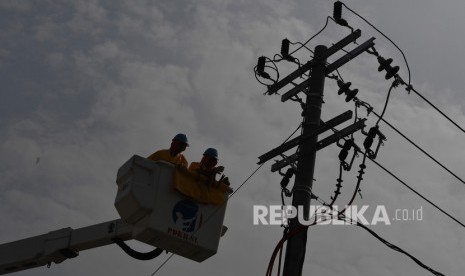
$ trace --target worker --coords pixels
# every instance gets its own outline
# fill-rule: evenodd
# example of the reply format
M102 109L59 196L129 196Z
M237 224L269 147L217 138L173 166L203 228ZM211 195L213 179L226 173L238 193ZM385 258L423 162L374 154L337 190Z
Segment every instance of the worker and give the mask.
M217 174L221 174L224 170L224 166L216 166L218 162L218 152L214 147L206 149L200 162L192 162L189 168L190 171L194 171L207 177L207 185L211 185L217 183L215 179ZM228 178L223 175L218 182L222 182L229 186L229 182Z
M185 149L189 146L187 137L185 134L179 133L172 140L171 145L169 149L160 150L150 155L148 159L155 161L161 160L169 162L175 165L179 165L183 167L187 168L188 162L182 153Z

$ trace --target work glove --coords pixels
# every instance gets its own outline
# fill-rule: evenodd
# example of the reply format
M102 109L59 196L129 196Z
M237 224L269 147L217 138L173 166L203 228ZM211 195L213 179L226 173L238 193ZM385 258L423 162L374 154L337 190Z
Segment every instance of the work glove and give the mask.
M224 166L217 166L215 169L217 174L219 174L223 172L224 170Z

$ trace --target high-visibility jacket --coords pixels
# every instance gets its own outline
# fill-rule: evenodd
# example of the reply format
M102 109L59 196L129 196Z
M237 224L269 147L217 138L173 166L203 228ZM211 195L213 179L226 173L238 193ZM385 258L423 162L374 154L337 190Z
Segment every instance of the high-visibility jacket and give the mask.
M169 149L164 149L166 150L160 150L150 155L147 159L149 159L155 161L162 160L177 165L181 165L185 167L189 166L188 165L188 162L184 156L180 153L175 156L172 156Z
M212 186L211 182L209 186L207 183L207 178L203 175L199 173L192 170L181 169L178 167L176 167L174 177L174 187L178 192L195 200L200 203L216 205L220 205L224 204L227 198L227 194L231 193L231 189L226 185L222 182L216 182L216 180Z

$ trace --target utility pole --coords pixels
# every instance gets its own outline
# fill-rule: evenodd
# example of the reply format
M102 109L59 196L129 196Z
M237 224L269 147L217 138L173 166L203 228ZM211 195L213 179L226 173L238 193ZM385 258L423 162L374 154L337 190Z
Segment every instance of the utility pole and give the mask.
M297 162L297 168L294 186L292 190L292 205L299 211L299 206L303 214L299 214L289 221L289 227L286 252L283 272L283 276L301 276L305 257L307 238L307 230L304 225L299 223L299 217L303 217L307 222L310 217L310 201L313 195L312 189L316 152L365 127L365 119L360 120L319 141L318 135L352 118L352 111L347 111L325 122L321 120L321 110L323 102L324 86L326 76L353 59L374 45L374 38L370 38L345 54L327 66L327 58L334 54L361 36L361 31L357 29L341 40L327 48L324 44L316 46L313 59L302 65L283 79L274 81L273 85L267 85L269 95L275 94L281 89L292 83L293 87L281 96L282 102L292 99L300 92L306 92L306 104L302 103L303 111L302 135L290 140L260 156L258 164L262 164L294 147L299 146L299 150L294 154L274 163L271 168L272 173ZM267 58L263 56L258 59L255 73L262 78L271 80L270 75L265 72ZM345 93L347 102L353 99L359 90L349 90L350 83L345 84L341 80L339 94ZM295 59L289 55L286 39L282 41L281 56L287 61ZM292 82L306 72L310 70L310 77L299 84ZM282 182L281 187L284 191L287 185Z
M317 134L305 139L300 140L300 150L298 156L297 170L293 192L292 204L294 207L303 206L304 218L308 221L309 213L309 209L312 192L312 188L318 138ZM304 117L302 126L303 130L303 136L316 130L320 125L321 109L323 101L323 96L326 73L326 59L325 54L327 47L323 45L315 46L314 63L311 70L311 75L304 113ZM305 257L307 238L307 229L304 231L300 231L289 239L287 244L283 274L285 276L301 276ZM291 220L289 224L289 233L293 233L296 229L303 227L299 222L297 217Z

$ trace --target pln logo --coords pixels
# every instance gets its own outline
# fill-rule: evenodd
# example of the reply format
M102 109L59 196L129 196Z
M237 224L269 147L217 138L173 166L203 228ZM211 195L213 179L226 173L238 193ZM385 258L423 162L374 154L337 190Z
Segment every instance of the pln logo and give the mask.
M194 201L187 199L177 202L172 211L172 218L177 228L185 232L193 232L201 226L203 222L203 217L199 209L201 208L197 205Z

